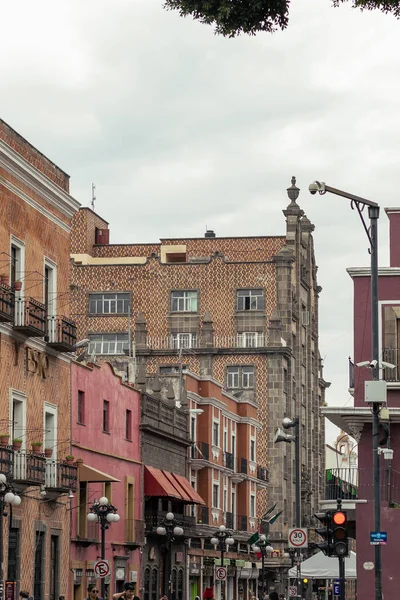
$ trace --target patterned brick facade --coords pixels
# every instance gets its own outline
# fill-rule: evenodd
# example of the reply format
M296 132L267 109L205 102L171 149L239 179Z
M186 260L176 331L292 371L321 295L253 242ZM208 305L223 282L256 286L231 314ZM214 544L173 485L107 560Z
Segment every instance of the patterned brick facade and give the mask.
M57 333L50 333L50 310L54 310L54 324L58 314L69 315L69 237L72 216L80 205L68 195L68 176L0 119L0 273L3 279L0 289L0 343L1 347L0 376L0 433L9 435L8 445L0 448L0 469L6 476L14 492L21 497L21 505L13 507L12 518L3 521L4 545L4 578L14 580L17 596L19 589L28 589L35 598L46 600L64 594L67 598L70 578L69 565L69 526L70 520L68 492L76 487L76 466L68 467L63 460L70 452L70 359L56 349ZM34 441L42 442L42 453L38 457L32 453L31 446ZM13 437L22 439L22 450L12 449ZM43 446L52 449L52 457L45 459ZM21 281L22 289L18 291L14 281ZM53 288L47 285L51 275ZM70 342L74 336L72 326Z

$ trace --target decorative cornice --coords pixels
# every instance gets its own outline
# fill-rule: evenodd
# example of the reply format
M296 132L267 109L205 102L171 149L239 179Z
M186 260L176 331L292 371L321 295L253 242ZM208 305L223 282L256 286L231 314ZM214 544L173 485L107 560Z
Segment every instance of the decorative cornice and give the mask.
M370 277L370 267L350 267L346 269L351 278L359 277ZM378 272L379 276L400 276L400 267L380 267Z
M30 188L61 212L71 219L78 210L81 204L65 191L29 163L7 144L0 139L0 165L8 171L22 183Z
M322 415L346 433L354 437L361 434L364 424L368 423L372 423L373 416L370 408L367 404L365 407L325 407L321 408ZM400 423L400 407L393 408L389 407L389 419L391 423Z

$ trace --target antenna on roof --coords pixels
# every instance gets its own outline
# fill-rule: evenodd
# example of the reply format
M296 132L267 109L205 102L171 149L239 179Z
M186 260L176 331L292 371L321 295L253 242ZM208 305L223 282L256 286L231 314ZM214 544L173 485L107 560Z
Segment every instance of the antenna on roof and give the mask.
M96 187L94 183L92 183L92 192L91 207L94 212L95 206L96 197L95 193Z

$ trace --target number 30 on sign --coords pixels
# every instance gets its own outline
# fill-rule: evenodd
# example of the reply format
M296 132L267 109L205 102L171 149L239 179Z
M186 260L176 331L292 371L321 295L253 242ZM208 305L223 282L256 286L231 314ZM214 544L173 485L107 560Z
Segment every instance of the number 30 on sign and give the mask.
M288 534L288 546L291 548L308 548L308 538L307 529L303 528L290 528Z

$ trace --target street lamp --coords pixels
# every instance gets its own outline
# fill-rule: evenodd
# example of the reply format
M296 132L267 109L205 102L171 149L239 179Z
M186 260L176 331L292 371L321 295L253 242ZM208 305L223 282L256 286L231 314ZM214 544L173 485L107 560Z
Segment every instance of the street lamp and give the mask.
M379 315L378 292L378 221L380 208L377 203L327 185L323 182L314 181L309 187L310 193L323 195L327 192L343 197L349 200L352 209L356 208L361 220L370 244L371 267L371 329L372 349L371 366L373 380L379 380ZM378 454L379 440L379 415L382 405L378 402L373 404L373 420L372 433L373 455L373 479L374 501L374 531L381 531L381 525L380 467L380 458ZM375 545L375 600L382 600L382 557L380 545ZM367 227L362 210L368 206L368 215L370 222L370 228Z
M4 596L4 566L3 537L3 517L8 515L5 512L6 505L17 506L21 504L21 497L16 494L14 494L5 474L0 473L0 600L3 600Z
M221 554L221 566L224 567L224 552L229 550L229 546L234 544L236 542L232 536L232 532L226 529L225 525L220 525L218 530L211 539L210 541L213 546L218 546ZM227 580L221 580L221 600L224 600L225 595L225 591L224 587Z
M168 512L162 525L156 528L157 534L161 536L166 536L166 541L165 545L166 551L166 555L168 558L168 568L164 568L164 573L163 596L166 592L164 590L168 589L167 595L169 600L171 600L172 594L172 557L171 546L176 536L183 536L184 532L183 528L179 526L175 518L174 513Z
M262 563L262 572L261 585L262 589L261 598L263 600L266 592L265 589L265 558L266 554L273 551L273 548L269 545L269 541L266 535L262 534L259 538L256 546L253 546L253 550L257 553L261 553Z
M87 520L90 522L99 522L101 530L101 558L105 560L105 533L108 528L110 523L117 522L120 520L120 516L117 512L117 508L108 502L108 498L104 496L99 499L100 500L95 499L92 506L90 507L90 511L87 516ZM101 595L103 599L105 595L105 580L103 576L101 579Z
M274 443L285 442L289 443L294 442L295 446L295 503L296 507L295 524L296 528L301 528L301 512L300 489L301 484L300 463L300 450L299 427L299 416L292 419L285 417L282 422L282 425L284 429L294 428L295 435L287 434L278 428L275 433L274 439ZM297 549L296 571L297 577L297 596L301 597L302 593L301 586L301 572L300 549Z

